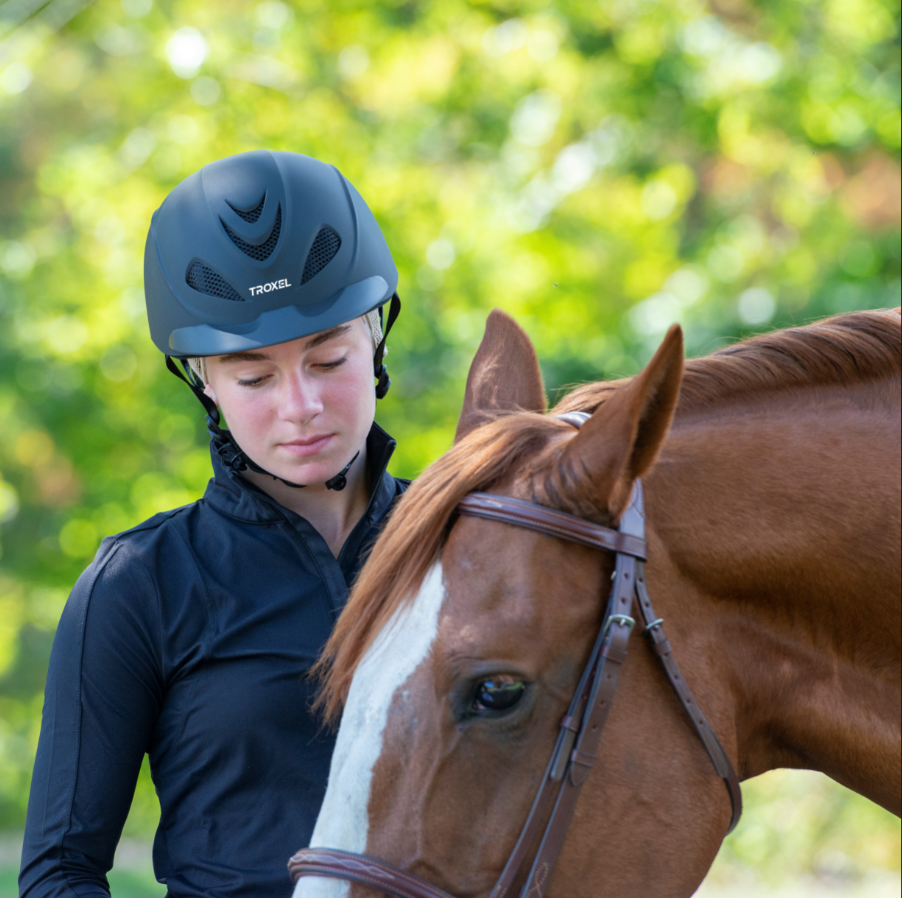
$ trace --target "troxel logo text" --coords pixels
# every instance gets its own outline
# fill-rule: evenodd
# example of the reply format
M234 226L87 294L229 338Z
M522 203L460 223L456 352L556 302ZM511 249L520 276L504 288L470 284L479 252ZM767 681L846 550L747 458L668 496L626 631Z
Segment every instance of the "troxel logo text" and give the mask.
M286 288L292 285L285 279L280 279L280 280L256 286L250 287L249 290L252 296L258 295Z

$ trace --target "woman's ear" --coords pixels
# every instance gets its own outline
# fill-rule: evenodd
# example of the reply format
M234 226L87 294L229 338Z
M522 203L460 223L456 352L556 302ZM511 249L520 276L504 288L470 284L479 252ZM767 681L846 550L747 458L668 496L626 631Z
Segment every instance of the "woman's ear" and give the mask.
M219 405L218 400L211 384L208 382L206 382L203 393L212 400L217 406Z

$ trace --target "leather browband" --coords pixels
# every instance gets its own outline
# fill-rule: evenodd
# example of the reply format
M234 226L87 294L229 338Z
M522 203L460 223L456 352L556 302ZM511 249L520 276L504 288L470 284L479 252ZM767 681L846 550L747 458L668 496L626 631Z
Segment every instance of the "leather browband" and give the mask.
M548 535L553 535L594 548L627 555L644 561L647 557L647 541L642 538L595 524L578 517L527 501L481 492L473 492L463 497L458 506L459 514L500 521Z
M470 493L459 502L459 514L497 521L616 553L615 573L601 628L560 729L553 753L526 822L490 898L514 898L511 889L517 881L523 882L518 898L543 898L575 810L577 799L595 761L633 626L632 608L638 605L646 634L715 769L728 788L732 811L728 833L736 827L742 811L741 787L735 769L693 697L673 658L671 646L653 609L645 583L644 563L647 551L643 487L637 479L630 507L626 510L616 531L568 514L522 500L485 493ZM453 898L450 894L384 861L329 848L310 848L299 851L288 863L293 882L304 876L330 877L360 883L394 898ZM589 417L583 412L558 416L578 429ZM538 840L529 873L523 878L525 863Z

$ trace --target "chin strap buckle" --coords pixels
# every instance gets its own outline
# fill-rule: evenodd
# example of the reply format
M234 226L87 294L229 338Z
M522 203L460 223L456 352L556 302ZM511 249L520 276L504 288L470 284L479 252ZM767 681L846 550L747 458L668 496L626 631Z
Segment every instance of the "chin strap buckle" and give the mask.
M324 483L329 490L341 491L347 486L347 474L351 467L360 455L359 450L348 464L337 474Z

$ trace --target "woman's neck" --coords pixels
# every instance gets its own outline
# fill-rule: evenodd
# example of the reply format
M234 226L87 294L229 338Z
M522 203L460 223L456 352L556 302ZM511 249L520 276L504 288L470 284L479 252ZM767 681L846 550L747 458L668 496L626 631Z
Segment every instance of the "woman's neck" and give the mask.
M300 489L288 486L270 476L247 470L242 476L287 508L305 518L323 537L336 558L346 540L366 510L370 497L369 468L365 446L347 472L347 485L340 491L330 490L323 484L310 485Z

